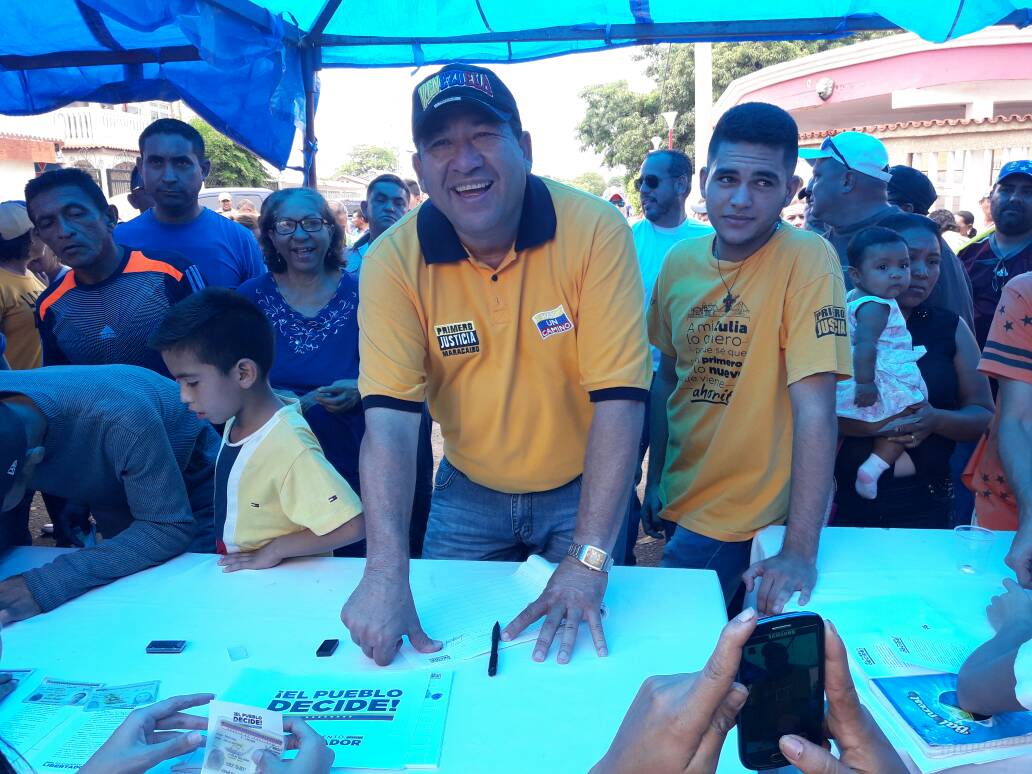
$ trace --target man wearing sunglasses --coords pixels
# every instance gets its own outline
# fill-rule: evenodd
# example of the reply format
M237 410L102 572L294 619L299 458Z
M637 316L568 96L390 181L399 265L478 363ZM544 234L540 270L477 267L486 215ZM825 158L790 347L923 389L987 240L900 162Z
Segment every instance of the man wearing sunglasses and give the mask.
M712 233L713 228L686 216L686 201L691 192L692 162L682 151L664 149L652 152L646 156L634 185L639 194L644 218L633 225L632 230L644 291L645 309L649 306L655 284L664 260L671 247L680 241ZM631 496L631 508L624 551L627 563L634 563L633 547L636 541L640 507L635 490ZM640 477L640 465L648 446L648 408L639 453L638 479ZM659 366L660 354L658 349L651 347L653 374Z
M132 220L118 226L114 235L120 243L133 245L145 250L174 250L189 257L198 267L207 285L235 288L247 280L265 272L261 251L252 233L242 225L201 205L197 197L210 170L203 139L193 126L168 117L152 122L140 135L140 171L146 193L153 198L153 206Z
M845 269L848 265L847 244L858 232L902 211L889 201L888 185L892 178L887 150L880 140L864 133L848 131L826 138L818 149L801 149L799 156L813 164L811 217L828 228L823 234L836 248L845 277L847 289L852 286ZM928 300L930 304L952 311L966 321L970 327L973 323L971 291L962 266L950 248L943 241L940 279Z

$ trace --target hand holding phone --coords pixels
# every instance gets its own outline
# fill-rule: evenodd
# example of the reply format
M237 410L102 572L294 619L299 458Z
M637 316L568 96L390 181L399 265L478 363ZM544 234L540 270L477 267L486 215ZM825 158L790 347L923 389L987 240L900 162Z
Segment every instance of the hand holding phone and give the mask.
M892 745L878 726L868 710L860 704L850 673L846 649L831 621L825 623L825 688L827 699L826 736L835 740L839 753L837 762L829 750L820 745L794 735L785 736L780 741L780 749L790 763L805 774L824 774L828 772L842 772L848 774L905 774L908 770Z
M823 741L825 670L824 621L814 613L801 612L774 616L760 621L743 648L737 679L749 689L749 696L739 716L739 757L744 767L755 771L787 766L788 762L778 745L783 736L794 735L819 746Z

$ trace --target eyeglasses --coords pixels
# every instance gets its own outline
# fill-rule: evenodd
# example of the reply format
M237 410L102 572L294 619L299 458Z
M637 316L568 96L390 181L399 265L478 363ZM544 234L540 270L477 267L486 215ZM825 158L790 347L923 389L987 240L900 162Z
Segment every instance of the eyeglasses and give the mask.
M672 179L680 176L681 175L671 176L666 176L662 177L652 174L640 176L635 180L633 184L636 190L640 192L643 187L647 185L650 189L655 190L660 184L661 180L665 177Z
M321 218L312 217L310 218L305 218L299 221L292 219L281 219L274 222L273 226L276 233L282 236L289 236L295 234L298 224L305 232L312 233L316 233L322 230L325 226L332 225L328 222Z

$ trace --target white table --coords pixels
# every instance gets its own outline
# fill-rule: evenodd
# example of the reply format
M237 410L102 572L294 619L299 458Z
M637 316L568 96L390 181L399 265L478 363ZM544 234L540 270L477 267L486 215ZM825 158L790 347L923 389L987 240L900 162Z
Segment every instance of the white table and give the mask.
M271 570L223 574L211 555L186 554L161 566L94 590L52 612L3 629L3 664L9 668L37 668L36 676L121 683L160 678L162 695L225 690L241 668L265 668L307 674L377 670L351 642L339 619L340 608L361 577L363 560L317 558L291 561ZM605 628L611 656L598 660L583 630L570 664L532 662L530 644L502 651L499 676L488 679L484 658L457 665L440 767L441 772L584 772L604 753L642 680L647 676L700 670L713 647L726 618L716 575L709 571L614 567L606 598L609 613ZM514 564L415 560L411 572L415 599L456 580L470 583L514 571ZM0 560L0 578L50 561L59 549L19 548ZM183 654L172 656L146 655L144 646L153 639L186 639L190 644ZM733 731L722 754L720 772L741 772ZM317 659L313 653L323 638L341 638L341 645L330 659ZM235 663L228 658L227 647L244 645L251 657ZM423 620L426 631L434 636L434 620Z
M991 596L1003 592L1002 579L1014 575L1003 563L1014 533L997 532L985 572L968 576L957 570L954 545L956 538L951 530L895 530L830 527L823 530L817 563L819 578L813 596L805 608L832 620L848 646L851 634L869 633L877 622L911 628L930 607L940 612L980 642L989 639L994 634L984 615ZM943 763L922 755L903 732L894 727L893 716L882 706L862 679L862 671L853 669L859 695L896 747L910 756L913 771L930 772L943 770ZM968 756L949 762L951 772L1032 772L1032 754L973 766ZM784 527L771 527L762 531L753 542L753 562L777 553L784 538ZM902 596L913 598L914 605L896 606L878 605L878 598ZM801 610L795 596L785 610Z

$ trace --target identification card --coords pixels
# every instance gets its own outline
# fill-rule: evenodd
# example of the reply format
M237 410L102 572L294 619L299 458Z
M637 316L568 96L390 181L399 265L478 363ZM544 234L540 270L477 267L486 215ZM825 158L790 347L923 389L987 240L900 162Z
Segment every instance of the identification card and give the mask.
M87 701L84 708L86 712L107 709L130 709L154 703L158 697L159 681L149 681L119 686L106 686L95 689Z
M50 678L45 678L39 686L24 699L24 703L34 703L54 705L77 706L82 706L95 689L101 687L101 683L91 683L57 680Z
M214 701L209 706L208 733L202 770L203 774L253 774L258 770L253 758L255 753L262 750L268 750L277 758L281 757L284 750L282 713L254 707L226 702Z

